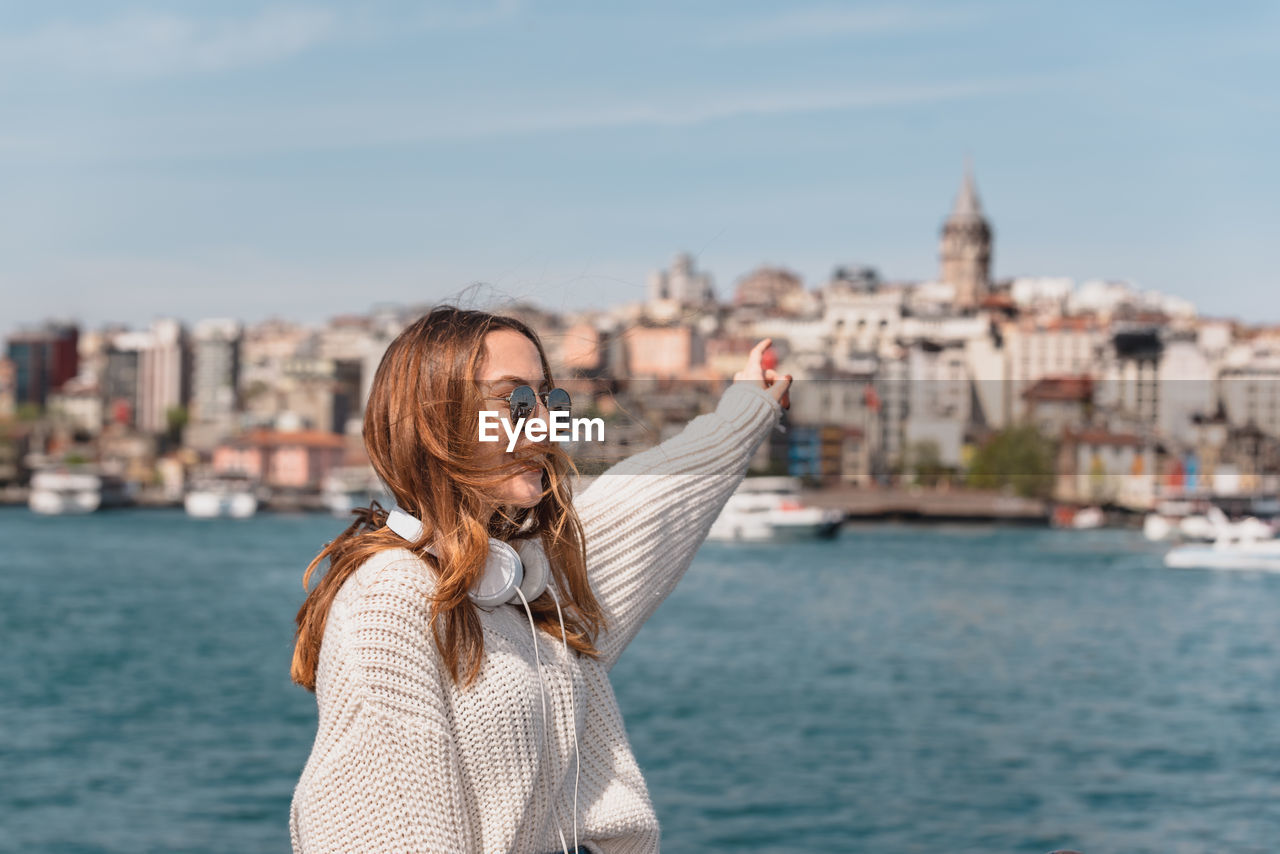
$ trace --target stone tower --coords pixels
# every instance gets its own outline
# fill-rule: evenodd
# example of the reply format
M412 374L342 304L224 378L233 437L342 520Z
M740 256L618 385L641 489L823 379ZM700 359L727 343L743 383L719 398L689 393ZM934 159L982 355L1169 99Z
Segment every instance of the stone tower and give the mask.
M976 308L988 291L990 279L990 263L992 244L992 231L982 212L970 167L966 166L963 182L952 211L943 225L940 246L941 280L955 286L955 305L958 310L969 310Z

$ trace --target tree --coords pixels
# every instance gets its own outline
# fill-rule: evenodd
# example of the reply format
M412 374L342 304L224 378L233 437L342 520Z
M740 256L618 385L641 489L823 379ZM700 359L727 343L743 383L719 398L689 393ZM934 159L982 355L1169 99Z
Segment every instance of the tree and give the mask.
M995 489L1012 487L1017 494L1026 497L1048 498L1052 495L1056 473L1054 463L1056 456L1054 442L1044 437L1033 425L1021 425L995 433L975 454L968 471L967 484L976 488Z
M952 470L943 464L939 447L937 442L933 440L921 440L911 444L907 450L908 466L915 476L916 482L927 487L935 487L945 477L951 474Z
M189 422L189 415L187 409L181 405L166 409L166 422L167 426L166 437L171 443L176 444L180 443L183 430Z

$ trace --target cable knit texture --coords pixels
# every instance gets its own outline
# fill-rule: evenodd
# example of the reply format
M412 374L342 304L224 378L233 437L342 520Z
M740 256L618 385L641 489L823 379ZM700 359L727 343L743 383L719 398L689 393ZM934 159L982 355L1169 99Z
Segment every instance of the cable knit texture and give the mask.
M466 691L454 685L443 668L428 625L434 571L407 549L388 549L368 560L345 582L330 608L317 673L318 730L313 748L294 793L290 823L293 851L308 854L397 852L560 852L557 822L571 845L575 766L573 733L576 726L581 763L577 808L578 842L599 854L636 854L659 851L659 826L646 786L629 744L608 672L637 631L678 583L718 513L743 476L750 457L782 411L770 395L756 384L734 383L713 412L694 419L678 436L620 463L596 479L574 502L584 528L589 580L610 624L598 640L599 660L584 659L541 630L536 640L546 698L545 717L531 632L525 611L517 604L479 612L484 631L484 657L477 681Z

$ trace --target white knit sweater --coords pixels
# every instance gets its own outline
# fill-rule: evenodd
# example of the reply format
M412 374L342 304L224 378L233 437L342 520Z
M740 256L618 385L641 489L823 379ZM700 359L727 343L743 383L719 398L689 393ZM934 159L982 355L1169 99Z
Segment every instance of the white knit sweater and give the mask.
M679 581L725 501L743 477L749 458L782 412L778 404L759 386L740 381L725 392L715 412L695 418L680 434L609 469L575 500L585 535L588 576L610 626L597 640L598 660L565 653L560 638L537 632L547 713L545 718L529 621L519 604L480 612L485 652L477 681L466 691L451 683L428 629L433 570L407 549L389 549L368 560L345 582L330 608L317 673L318 733L293 797L290 826L294 851L309 854L395 852L560 852L557 817L571 848L575 769L573 732L575 724L581 763L577 808L578 842L601 854L659 851L659 827L646 785L630 747L608 673L627 644Z

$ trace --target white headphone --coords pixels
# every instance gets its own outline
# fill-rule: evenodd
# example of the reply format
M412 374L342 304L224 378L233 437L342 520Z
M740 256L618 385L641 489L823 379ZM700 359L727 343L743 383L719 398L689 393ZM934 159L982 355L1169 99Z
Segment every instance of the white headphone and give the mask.
M544 720L548 718L545 687L543 683L537 637L528 603L548 591L550 565L540 538L517 540L514 548L503 541L490 537L489 552L481 578L470 588L469 597L477 606L490 610L507 603L521 603L529 618ZM396 535L415 544L422 536L424 527L420 520L396 506L389 511L386 524ZM581 761L576 731L576 719L571 712L570 719L573 725L575 767L574 800L572 821L574 851L578 851L577 815L578 789ZM568 645L559 601L553 588L549 592L555 601L565 651L568 656ZM557 829L565 854L570 852L559 821L559 811L553 803ZM573 682L570 678L570 708L577 708L573 696ZM428 546L427 552L435 556L435 551Z
M520 603L517 588L528 602L536 599L546 590L550 573L549 563L539 537L516 541L515 547L495 538L489 538L489 552L482 575L469 591L469 596L477 606L490 610L506 603ZM422 537L423 526L420 520L395 505L389 512L386 524L395 533L407 541L416 542ZM427 552L436 556L434 549L428 547Z

